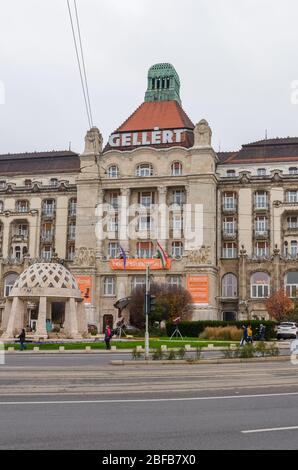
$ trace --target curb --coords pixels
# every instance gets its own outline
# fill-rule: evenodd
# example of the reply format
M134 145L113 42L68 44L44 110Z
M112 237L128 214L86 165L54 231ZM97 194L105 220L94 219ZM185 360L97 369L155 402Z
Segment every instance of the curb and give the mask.
M291 356L282 356L278 357L274 356L274 357L251 358L245 359L238 358L232 359L206 359L190 361L184 360L133 360L129 361L121 360L113 360L109 363L112 365L161 365L189 365L220 364L247 363L280 362L290 362Z

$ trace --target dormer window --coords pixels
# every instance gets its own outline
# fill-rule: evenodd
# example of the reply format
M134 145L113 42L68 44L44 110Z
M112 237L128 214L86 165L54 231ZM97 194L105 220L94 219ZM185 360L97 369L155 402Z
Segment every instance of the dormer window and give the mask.
M298 168L296 167L290 167L289 170L289 174L292 175L297 175L298 173Z
M257 169L257 176L266 176L266 169L264 168L261 168Z
M227 170L227 177L232 178L236 176L235 170Z
M1 189L5 188L6 184L6 181L4 180L0 180L0 189Z
M56 187L57 185L58 187L58 179L56 178L51 178L50 181L50 186Z

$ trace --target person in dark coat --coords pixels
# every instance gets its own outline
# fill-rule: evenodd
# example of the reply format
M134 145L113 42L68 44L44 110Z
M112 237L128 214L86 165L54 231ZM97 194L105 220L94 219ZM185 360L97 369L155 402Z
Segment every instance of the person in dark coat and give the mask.
M265 337L266 327L262 324L260 324L259 333L259 340L261 341L265 341Z
M242 333L242 338L240 344L240 346L242 346L246 344L247 342L247 328L244 324L242 327L243 332Z
M110 326L108 325L107 324L105 331L105 335L104 340L106 344L106 349L109 350L111 349L110 343L112 336L112 330Z
M26 336L25 329L22 329L22 331L20 335L18 336L20 343L20 349L22 352L25 348L26 350Z

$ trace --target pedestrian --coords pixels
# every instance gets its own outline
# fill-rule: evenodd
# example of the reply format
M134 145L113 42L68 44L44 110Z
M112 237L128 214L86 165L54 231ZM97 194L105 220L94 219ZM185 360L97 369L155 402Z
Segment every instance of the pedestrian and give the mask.
M247 340L247 328L244 324L242 327L243 332L242 330L242 338L240 344L240 346L242 346L246 344Z
M259 340L261 341L265 341L265 337L266 329L265 324L264 326L261 322L259 330Z
M22 331L20 335L18 336L20 343L20 350L22 351L27 348L26 345L26 336L25 329L22 329Z
M253 344L251 343L253 343L253 331L251 326L250 324L247 328L247 343Z
M113 335L113 333L111 327L108 325L107 324L105 331L105 335L104 340L106 344L106 349L109 350L111 349L110 342Z

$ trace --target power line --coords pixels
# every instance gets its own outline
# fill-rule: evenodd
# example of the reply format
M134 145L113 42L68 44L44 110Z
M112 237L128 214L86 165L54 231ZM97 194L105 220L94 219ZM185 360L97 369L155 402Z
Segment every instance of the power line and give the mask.
M79 40L81 54L83 69L85 81L86 92L89 109L89 113L92 127L93 127L93 120L91 107L90 100L89 90L87 78L84 56L82 44L80 28L78 11L77 7L76 0L74 0L75 11L76 15L76 19L78 32Z
M90 130L92 126L92 121L89 110L85 87L83 77L82 71L79 54L78 51L77 41L74 27L72 15L69 0L67 0L68 9L70 20L72 32L74 43L76 56L79 70L81 85L82 87L85 104L87 115L87 117Z

